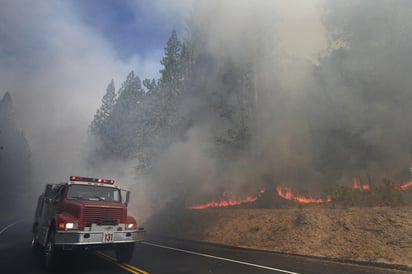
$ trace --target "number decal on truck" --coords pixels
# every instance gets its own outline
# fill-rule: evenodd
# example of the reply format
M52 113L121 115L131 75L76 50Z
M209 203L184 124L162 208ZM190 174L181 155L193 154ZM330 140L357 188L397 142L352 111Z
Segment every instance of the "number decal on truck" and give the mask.
M103 237L103 242L113 242L114 238L113 232L104 232Z

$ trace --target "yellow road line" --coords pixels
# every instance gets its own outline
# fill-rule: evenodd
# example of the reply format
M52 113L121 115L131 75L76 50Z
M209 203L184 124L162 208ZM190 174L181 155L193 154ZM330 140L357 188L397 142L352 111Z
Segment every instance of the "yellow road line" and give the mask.
M144 274L149 274L149 273L142 270L132 265L128 264L123 264L126 266L137 271L139 271L139 273Z
M114 263L120 267L134 274L149 274L149 273L138 268L132 265L128 264L121 264L117 262L117 260L108 255L103 253L104 252L96 252L97 255L113 263Z

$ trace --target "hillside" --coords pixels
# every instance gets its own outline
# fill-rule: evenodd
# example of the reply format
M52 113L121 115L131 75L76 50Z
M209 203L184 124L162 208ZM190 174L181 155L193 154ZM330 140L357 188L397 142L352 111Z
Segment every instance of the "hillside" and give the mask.
M146 227L149 232L174 237L222 244L234 246L261 249L294 254L316 256L336 259L397 265L412 267L412 207L329 208L324 206L309 206L304 208L264 209L216 208L201 210L179 210L170 208L154 216L147 222Z

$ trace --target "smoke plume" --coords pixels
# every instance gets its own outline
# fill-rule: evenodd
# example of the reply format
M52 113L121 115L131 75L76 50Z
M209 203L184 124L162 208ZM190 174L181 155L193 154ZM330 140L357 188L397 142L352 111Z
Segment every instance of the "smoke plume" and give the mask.
M86 167L84 159L88 152L95 145L88 142L87 129L100 102L108 83L113 79L118 86L127 73L134 69L144 77L154 77L158 72L159 56L141 56L137 54L126 60L117 60L115 50L98 32L80 20L73 7L75 2L35 1L5 1L1 2L0 17L0 99L8 91L12 99L18 131L24 132L29 147L34 176L26 179L30 182L30 187L25 187L24 191L35 197L41 194L46 183L56 183L67 181L70 175L100 177L96 172ZM115 175L128 173L128 171L119 171L117 164L109 178L116 178ZM24 206L32 210L34 205L30 201Z
M408 179L407 169L409 165L412 130L409 121L412 115L410 106L412 102L409 56L412 50L409 14L411 10L410 2L398 1L394 4L383 1L305 1L213 1L196 1L188 23L191 34L202 38L197 46L209 61L199 65L205 73L196 75L196 98L188 99L184 111L190 114L196 125L187 133L185 142L174 145L162 154L159 167L149 181L153 192L160 191L162 197L181 195L186 199L205 200L227 190L250 193L268 185L282 184L308 191L321 191L335 185L350 185L354 176L377 186L385 177L399 182ZM216 161L211 150L216 144L215 136L224 132L225 125L221 118L212 113L207 95L215 91L221 92L227 103L234 103L236 98L227 87L224 76L231 77L227 64L244 68L253 85L247 90L253 97L255 112L246 117L246 126L251 132L250 146L241 154L224 162Z
M83 158L99 145L97 140L87 139L87 128L111 79L115 79L116 89L131 68L142 68L137 73L143 79L154 71L159 60L137 56L127 61L116 60L113 48L95 31L80 22L69 5L59 2L4 1L0 12L0 68L1 96L8 90L13 98L19 125L23 128L32 152L40 189L47 182L65 181L69 175L93 176L97 173L122 181L133 190L133 205L148 212L173 200L195 202L215 197L226 190L249 194L258 191L261 187L283 184L305 190L321 190L335 184L350 184L353 175L377 184L384 178L402 181L407 177L412 136L412 92L411 63L408 58L412 52L412 25L410 19L412 4L408 1L299 1L197 0L190 9L168 1L175 9L166 8L157 2L153 7L163 12L176 9L186 11L187 32L182 36L195 38L196 71L186 87L189 92L181 106L179 114L191 118L192 126L182 134L184 138L164 149L158 158L151 174L135 173L136 162L113 161L97 164L94 171L85 167ZM229 146L220 149L229 137L237 136L246 132L245 143L232 143L232 154ZM222 112L226 105L237 106L233 112ZM234 122L242 121L235 125L244 131L229 131Z

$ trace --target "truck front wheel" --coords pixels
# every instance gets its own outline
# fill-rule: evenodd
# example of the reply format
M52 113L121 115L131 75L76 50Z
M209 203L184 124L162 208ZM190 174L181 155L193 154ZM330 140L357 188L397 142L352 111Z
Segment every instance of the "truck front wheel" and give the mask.
M58 250L56 250L55 243L55 231L51 231L48 237L46 245L44 249L45 263L45 267L47 271L53 270L55 267L57 263L58 257Z
M116 257L118 262L121 263L128 263L131 259L133 255L134 247L134 243L130 243L126 244L123 244L117 247L116 250Z
M36 240L34 234L32 240L31 244L31 248L32 254L37 255L41 254L41 247L40 243Z

